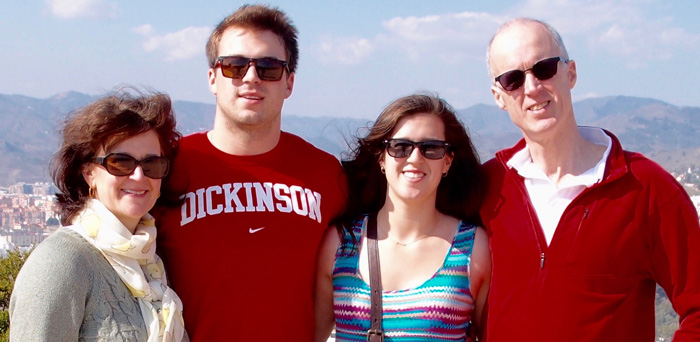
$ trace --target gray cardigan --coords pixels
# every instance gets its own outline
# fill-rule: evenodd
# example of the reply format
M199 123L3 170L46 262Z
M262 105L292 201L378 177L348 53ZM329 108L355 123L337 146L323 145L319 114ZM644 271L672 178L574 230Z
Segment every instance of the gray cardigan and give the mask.
M86 241L77 233L63 226L36 247L25 263L18 275L10 301L10 342L25 341L147 341L147 331L138 302L131 294L112 267L100 252Z

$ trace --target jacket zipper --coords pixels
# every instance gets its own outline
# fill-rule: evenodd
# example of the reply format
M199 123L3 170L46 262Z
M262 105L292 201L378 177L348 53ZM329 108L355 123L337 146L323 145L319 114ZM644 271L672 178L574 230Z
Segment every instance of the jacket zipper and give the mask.
M540 268L542 269L544 268L545 258L545 253L543 252L541 253L540 262Z
M579 223L576 233L577 236L582 226L583 222L587 217L589 212L589 210L587 207L584 211L583 217L582 218Z
M511 177L520 178L520 180L517 184L521 191L526 195L524 200L529 203L530 209L533 210L532 205L527 195L527 191L525 188L523 178L516 173L513 169L507 166L507 159L504 153L496 153L496 157L506 170L506 174L511 173ZM586 189L575 198L572 201L569 205L570 206L584 195L590 192L592 188L597 188L604 184L611 183L624 175L628 170L625 168L623 175L611 176L613 175L605 175L602 180L601 180L592 186ZM538 247L540 250L540 269L543 269L545 264L546 256L538 237ZM581 227L584 219L588 216L589 209L585 209L583 217L579 224L577 231L577 235ZM616 145L615 140L613 137L613 150ZM562 213L562 217L566 214L567 210ZM606 168L607 170L610 166L606 164ZM610 133L606 131L606 134L610 135ZM534 235L538 236L536 231ZM611 154L616 152L611 151ZM508 157L512 157L512 153L511 155ZM611 161L606 161L607 163Z
M584 220L585 219L587 218L589 211L588 207L587 209L584 210L584 213L582 218L577 229L577 235L580 230ZM544 252L541 252L540 257L540 269L543 269L544 267L546 257Z
M525 187L523 178L512 169L506 166L507 172L511 172L513 177L517 179L520 178L520 181L516 182L521 192L521 196L523 197L523 201L528 204L528 209L530 213L530 219L532 223L533 232L538 243L538 248L540 252L540 269L543 269L544 267L546 256L539 237L538 232L537 225L534 220L538 218L532 216L534 212L534 208L529 198L529 196ZM541 226L539 230L541 231Z

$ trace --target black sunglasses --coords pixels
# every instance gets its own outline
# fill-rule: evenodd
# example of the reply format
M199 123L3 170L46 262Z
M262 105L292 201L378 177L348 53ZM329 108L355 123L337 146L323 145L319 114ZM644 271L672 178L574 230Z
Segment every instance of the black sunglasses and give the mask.
M271 57L259 58L250 58L239 56L219 56L214 67L220 66L223 77L238 79L244 78L251 64L254 64L257 75L261 80L268 81L278 81L282 78L285 69L289 72L286 61L279 60Z
M162 156L151 156L139 161L130 155L122 153L111 153L102 157L95 157L94 162L103 166L111 174L115 176L127 176L133 173L137 166L141 165L144 175L153 179L162 179L168 174L169 168L169 163L168 159Z
M534 64L530 69L522 70L510 70L496 77L495 81L499 83L507 91L512 91L520 88L524 84L527 71L531 71L533 75L539 80L547 80L556 75L558 68L558 63L561 59L565 64L569 62L560 57L553 57L541 60Z
M443 158L447 152L450 144L444 141L436 140L432 140L417 142L405 139L388 139L383 141L384 144L389 155L396 158L404 158L410 156L414 148L416 146L425 158L435 160Z

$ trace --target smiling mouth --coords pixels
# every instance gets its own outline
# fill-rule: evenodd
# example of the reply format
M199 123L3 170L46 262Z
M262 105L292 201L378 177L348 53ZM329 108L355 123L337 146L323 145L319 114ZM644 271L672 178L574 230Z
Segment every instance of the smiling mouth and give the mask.
M419 179L423 177L424 177L424 173L420 172L408 171L402 173L408 178L411 179Z
M123 191L128 194L135 195L143 195L148 191L144 190L138 191L134 190L124 189L121 191Z
M548 102L550 101L545 101L547 102L540 103L530 107L529 110L534 111L539 110L543 108L550 103Z

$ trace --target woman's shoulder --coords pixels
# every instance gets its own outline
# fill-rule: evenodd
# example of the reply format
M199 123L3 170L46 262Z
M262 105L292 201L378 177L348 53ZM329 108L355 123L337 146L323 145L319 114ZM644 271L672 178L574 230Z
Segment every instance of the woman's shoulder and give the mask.
M39 244L26 260L17 277L14 289L18 296L24 294L32 296L37 293L41 293L56 297L67 297L63 300L76 300L87 296L91 293L96 295L95 299L109 295L105 292L113 292L122 296L122 292L128 292L114 269L101 253L78 233L67 227L62 227Z
M88 260L97 257L101 255L98 250L87 241L77 232L69 227L61 227L48 237L36 247L32 254L36 253L39 255L49 253L61 260L68 259L72 262L80 262L76 259Z
M37 246L31 253L20 270L15 281L12 295L10 308L13 316L36 311L36 306L47 305L62 305L76 301L83 301L93 281L90 251L91 246L77 234L65 228L60 228Z
M64 281L74 279L69 282L73 283L80 280L91 281L89 274L92 272L94 262L98 260L101 256L98 251L87 242L77 233L66 227L62 227L53 233L37 246L31 253L24 264L16 281L21 282L23 276L32 278L36 280L46 279L52 281Z
M52 340L77 340L78 333L84 329L100 328L108 324L113 324L115 320L103 320L112 314L118 312L125 317L121 312L138 312L138 305L120 280L118 275L101 253L79 234L66 226L58 230L41 242L30 255L19 273L14 286L10 304L10 314L14 324L25 332L14 332L22 340L37 340L47 332L52 331ZM85 323L96 317L101 319L92 323ZM134 328L146 331L141 326Z
M459 226L458 231L461 233L467 233L474 234L479 227L475 224L471 222L462 220L459 221Z
M479 228L478 226L468 221L462 220L458 220L457 227L457 231L454 237L453 242L454 246L460 249L465 249L471 251L475 242L476 238L477 231Z
M339 222L329 227L324 234L320 251L320 255L324 255L328 260L334 260L338 257L345 256L352 256L358 250L364 227L364 222L367 216L362 214L362 216L349 222Z

